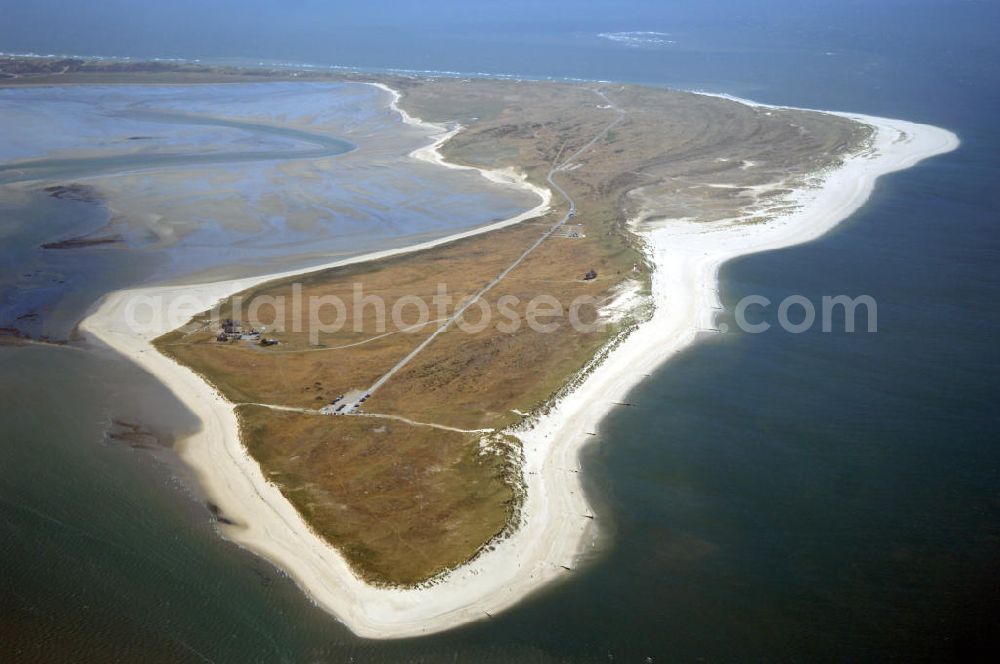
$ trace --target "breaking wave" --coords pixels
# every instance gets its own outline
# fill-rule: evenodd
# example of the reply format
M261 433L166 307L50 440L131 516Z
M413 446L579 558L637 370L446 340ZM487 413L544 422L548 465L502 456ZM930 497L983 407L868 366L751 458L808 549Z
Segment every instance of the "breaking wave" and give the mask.
M627 31L623 32L611 32L599 33L598 37L633 47L655 48L675 44L676 40L670 39L671 34L662 32L650 31Z

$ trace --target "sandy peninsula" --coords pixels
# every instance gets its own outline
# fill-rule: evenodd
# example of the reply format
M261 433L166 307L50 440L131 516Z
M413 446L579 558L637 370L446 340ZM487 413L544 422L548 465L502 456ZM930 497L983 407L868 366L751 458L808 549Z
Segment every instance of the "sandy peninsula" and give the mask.
M549 208L552 194L510 171L481 170L490 180L532 190L541 200L534 209L490 226L401 250L376 253L301 271L188 286L163 286L115 292L105 297L80 327L83 332L128 357L161 380L202 421L202 429L182 443L181 452L221 510L240 525L224 528L226 536L284 569L314 601L362 637L397 638L433 633L495 615L547 584L568 577L580 558L596 541L595 520L578 475L580 448L588 442L614 401L622 400L636 383L713 326L720 266L733 257L810 242L828 232L866 202L879 175L907 168L928 157L955 149L959 140L951 133L931 126L845 113L844 117L872 126L875 132L868 148L844 160L837 168L816 175L813 185L795 190L788 213L749 226L727 218L697 224L658 209L655 198L646 200L634 221L634 232L644 239L653 265L652 292L655 308L652 318L641 324L552 409L515 434L524 442L526 493L520 528L473 560L425 586L414 588L380 588L361 580L337 550L319 538L241 444L234 406L191 370L158 353L150 343L226 297L263 282L328 267L371 260L402 252L420 250L536 217ZM403 113L404 121L425 128L432 142L410 156L446 167L460 167L445 161L438 149L460 129L429 124ZM168 303L169 314L142 321L134 305L152 297ZM397 110L398 93L388 89Z

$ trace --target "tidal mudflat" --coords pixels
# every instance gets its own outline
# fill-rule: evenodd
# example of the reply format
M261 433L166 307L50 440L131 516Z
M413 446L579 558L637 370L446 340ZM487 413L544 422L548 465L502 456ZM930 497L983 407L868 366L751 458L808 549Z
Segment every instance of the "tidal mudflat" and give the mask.
M0 89L0 121L19 130L0 135L0 205L3 215L5 269L0 277L0 327L26 336L66 340L85 309L105 292L142 281L248 275L274 271L276 266L303 266L378 248L404 245L507 218L537 203L537 196L484 180L473 172L448 170L407 158L411 151L427 143L427 130L403 123L389 107L390 97L373 86L354 83L266 83L219 85L91 85Z

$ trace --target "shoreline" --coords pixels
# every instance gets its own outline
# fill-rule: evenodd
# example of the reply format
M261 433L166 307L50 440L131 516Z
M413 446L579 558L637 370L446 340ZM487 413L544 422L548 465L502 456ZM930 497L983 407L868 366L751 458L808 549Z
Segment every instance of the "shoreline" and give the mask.
M523 174L518 174L513 168L497 169L484 169L450 162L444 159L439 150L441 146L461 130L462 126L456 122L450 128L442 124L429 122L413 116L399 106L399 102L402 96L399 92L383 83L377 82L368 84L383 90L392 96L389 108L400 115L402 122L408 125L422 128L431 132L432 143L413 150L408 156L414 159L438 166L455 170L476 170L486 179L498 184L524 188L541 197L546 205L551 205L551 190L530 183ZM525 219L525 213L500 223L510 225ZM502 226L492 226L490 230L504 227Z
M445 162L437 148L460 129L419 121L398 108L399 93L382 84L372 84L392 94L391 108L400 113L403 122L432 131L433 143L409 153L411 157L449 168L477 170L491 181L528 188L543 198L538 207L506 220L429 242L279 274L185 286L166 286L110 292L80 325L81 330L129 358L161 380L204 424L201 430L181 443L179 453L226 516L243 523L219 528L228 539L266 558L290 575L314 602L334 615L357 635L370 638L399 638L433 633L485 618L511 606L548 583L563 577L595 540L594 524L578 473L566 471L579 465L579 452L613 406L609 402L624 397L647 373L693 342L701 329L711 326L717 304L718 272L723 263L735 257L794 245L819 238L864 204L880 175L909 167L923 159L955 149L959 141L952 133L932 126L844 113L837 114L877 127L873 150L855 155L824 177L820 188L799 190L793 195L802 207L787 215L757 225L702 224L673 220L636 232L647 241L656 270L653 275L654 316L631 333L581 384L525 430L517 432L524 443L526 494L521 527L478 557L423 587L375 588L356 577L338 551L315 535L283 494L265 478L240 441L233 406L191 370L157 353L150 342L227 296L266 281L412 252L511 225L547 212L552 192L526 182L511 169L491 171ZM126 326L126 302L135 296L156 296L188 304L140 333Z

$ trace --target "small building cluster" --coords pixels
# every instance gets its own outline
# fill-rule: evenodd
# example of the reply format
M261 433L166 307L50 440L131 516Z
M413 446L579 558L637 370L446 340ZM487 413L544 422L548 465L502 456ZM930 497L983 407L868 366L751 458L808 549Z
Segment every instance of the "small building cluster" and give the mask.
M228 318L223 320L218 334L216 338L217 342L248 341L255 341L264 346L269 346L279 344L277 339L263 337L266 327L256 328L244 328L239 320Z

